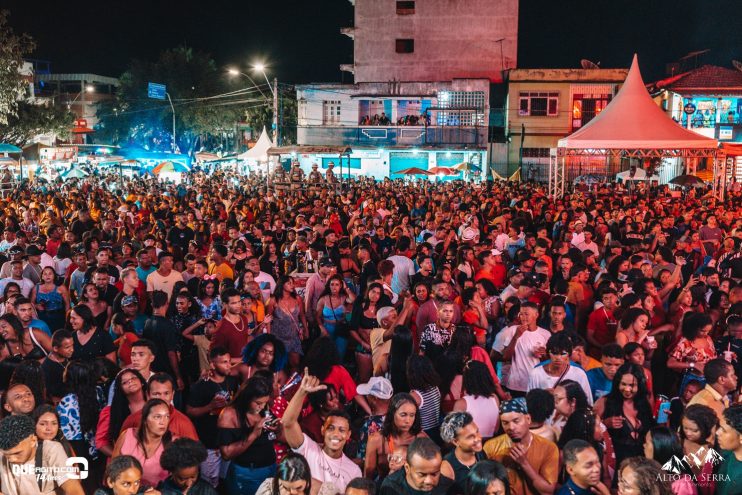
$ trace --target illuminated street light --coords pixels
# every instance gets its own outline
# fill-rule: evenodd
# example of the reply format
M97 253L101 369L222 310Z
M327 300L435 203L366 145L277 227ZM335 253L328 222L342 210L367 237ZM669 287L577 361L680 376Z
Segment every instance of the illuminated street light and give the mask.
M75 97L72 101L67 103L67 109L70 111L71 107L84 92L88 93L92 93L95 91L95 87L92 85L86 85L83 91L80 91Z
M263 74L266 81L271 91L271 93L275 95L275 91L267 77L265 64L260 63L253 65L253 69Z
M237 76L241 75L248 79L251 84L256 87L261 94L265 99L266 96L254 80L247 74L235 68L231 67L227 69L228 74L232 76Z

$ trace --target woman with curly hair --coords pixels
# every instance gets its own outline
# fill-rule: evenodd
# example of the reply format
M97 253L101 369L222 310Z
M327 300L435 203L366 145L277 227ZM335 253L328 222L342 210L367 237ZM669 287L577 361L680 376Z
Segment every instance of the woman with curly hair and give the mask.
M408 393L398 393L392 397L381 430L370 435L367 442L364 470L364 476L370 479L383 479L389 472L389 456L394 453L396 448L407 446L416 438L428 436L422 431L420 412L416 400Z
M205 279L200 282L197 301L200 308L202 317L208 319L213 319L217 321L222 318L222 302L219 295L219 280L214 276L207 275Z
M206 460L207 454L206 448L199 442L188 438L181 438L174 441L166 447L160 458L160 466L170 473L160 487L161 495L173 495L187 493L191 495L217 495L216 490L210 484L200 477L200 464Z
M621 464L618 473L618 495L631 495L635 494L648 495L672 495L673 493L668 481L665 481L664 473L661 468L660 464L653 460L638 456L625 459Z
M248 343L243 350L243 362L240 367L240 372L243 382L250 378L259 370L268 370L273 373L284 373L288 358L285 347L281 341L272 334L261 334Z

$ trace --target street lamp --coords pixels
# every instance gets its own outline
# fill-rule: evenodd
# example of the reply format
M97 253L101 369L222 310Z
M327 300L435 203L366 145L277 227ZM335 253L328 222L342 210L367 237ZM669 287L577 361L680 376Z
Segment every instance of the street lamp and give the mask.
M271 93L275 95L275 91L267 77L265 64L260 63L253 65L253 69L263 74L266 81L271 91Z
M262 90L253 79L249 75L234 68L228 68L227 70L228 74L232 76L236 76L240 75L243 76L248 79L253 86L257 88L263 97L266 97Z
M86 92L88 93L92 93L95 91L95 87L92 85L86 85L84 89L85 90L80 91L72 101L67 103L67 109L69 110L71 109L71 105L74 104L81 95Z

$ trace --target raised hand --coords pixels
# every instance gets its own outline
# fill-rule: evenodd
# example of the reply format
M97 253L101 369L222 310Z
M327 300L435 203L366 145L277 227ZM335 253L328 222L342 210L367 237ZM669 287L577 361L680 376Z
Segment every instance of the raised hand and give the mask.
M302 379L301 386L301 390L305 392L306 394L310 394L321 390L325 390L328 386L321 384L319 379L309 374L308 368L305 367L304 371L304 375Z

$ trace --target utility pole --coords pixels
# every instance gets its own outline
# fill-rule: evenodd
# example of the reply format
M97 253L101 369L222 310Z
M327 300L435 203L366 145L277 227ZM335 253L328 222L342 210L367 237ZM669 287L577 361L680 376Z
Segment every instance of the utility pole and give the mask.
M279 143L278 132L279 134L278 117L279 108L278 103L278 83L277 78L274 77L273 82L273 114L274 142L274 146L278 146Z
M175 153L177 148L176 143L175 120L175 112L170 95L166 91L166 95L170 104L172 112L172 133L173 137L172 146L172 152Z

